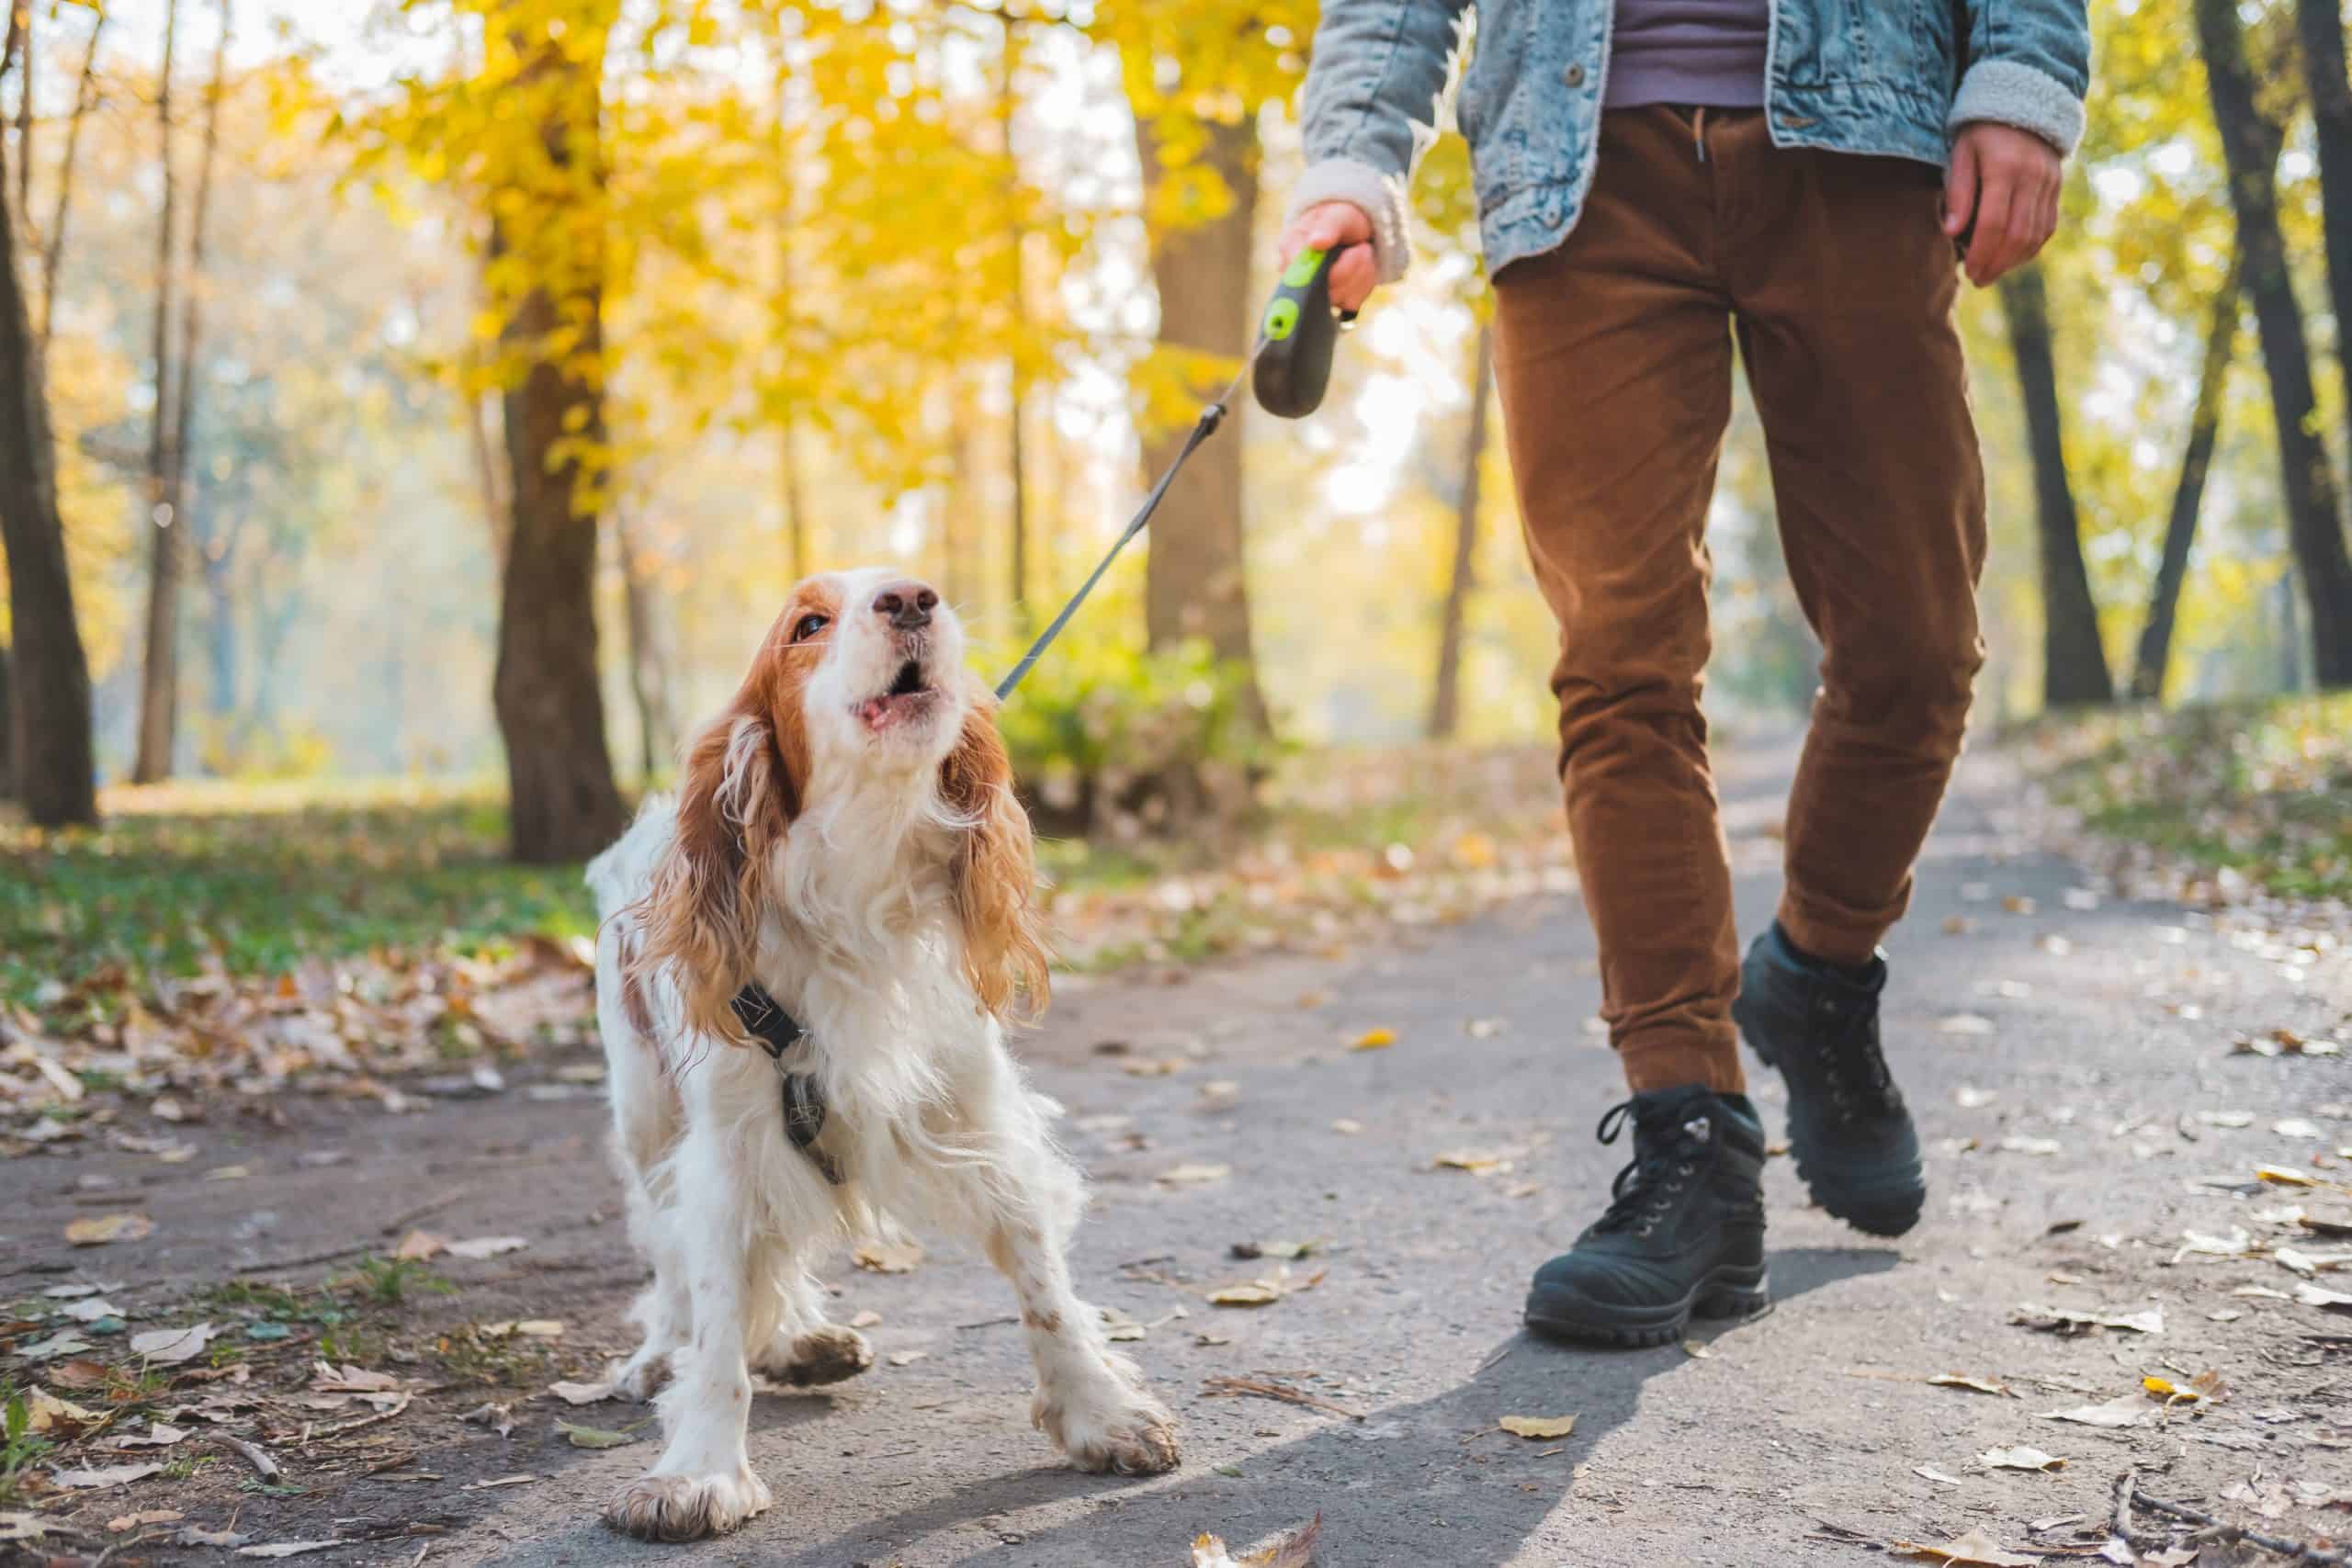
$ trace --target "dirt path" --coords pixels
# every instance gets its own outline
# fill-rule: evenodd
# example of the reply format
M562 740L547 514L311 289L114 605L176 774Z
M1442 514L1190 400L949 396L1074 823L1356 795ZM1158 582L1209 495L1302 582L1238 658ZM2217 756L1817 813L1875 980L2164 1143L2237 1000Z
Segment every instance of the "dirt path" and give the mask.
M2291 1299L2302 1280L2269 1255L2176 1258L2188 1231L2324 1256L2352 1244L2304 1232L2285 1211L2352 1199L2256 1180L2263 1164L2336 1184L2351 1179L2352 1060L2231 1053L2233 1039L2352 1037L2352 939L2086 897L2079 870L2021 847L1999 818L2015 782L1980 761L1935 842L1895 957L1891 1051L1931 1148L1929 1221L1898 1246L1871 1245L1805 1208L1785 1161L1773 1167L1772 1312L1684 1350L1578 1354L1516 1335L1524 1277L1589 1220L1623 1156L1589 1136L1619 1089L1613 1060L1587 1024L1599 997L1589 932L1568 899L1544 900L1332 961L1284 960L1068 990L1028 1056L1072 1116L1069 1136L1099 1195L1074 1260L1083 1293L1152 1327L1132 1349L1183 1421L1188 1463L1159 1482L1121 1482L1068 1472L1025 1421L1028 1371L1004 1291L978 1257L944 1248L901 1276L838 1269L839 1315L876 1313L877 1370L826 1394L763 1396L752 1447L778 1506L734 1539L692 1550L640 1548L594 1522L603 1497L655 1456L651 1432L609 1452L571 1447L558 1419L621 1429L646 1413L611 1403L572 1409L538 1392L627 1347L619 1315L639 1275L625 1250L594 1091L542 1063L499 1092L403 1115L315 1099L213 1108L187 1162L74 1145L1 1166L0 1302L76 1280L106 1283L139 1330L209 1319L254 1369L169 1397L269 1398L218 1429L265 1438L285 1473L269 1492L201 1418L166 1456L205 1459L43 1514L92 1534L51 1548L95 1552L112 1519L152 1509L266 1542L353 1540L313 1562L594 1564L673 1559L770 1564L1176 1565L1204 1529L1236 1542L1321 1512L1327 1565L1860 1563L1875 1542L1948 1540L1976 1526L2012 1551L2079 1561L2103 1540L2116 1476L2286 1537L2346 1534L2352 1461L2352 1316ZM313 1282L348 1266L285 1262L354 1245L387 1248L415 1225L451 1238L523 1236L526 1250L432 1265L458 1287L249 1346L231 1280ZM1730 781L1743 926L1770 914L1781 755L1757 754ZM410 1405L367 1428L368 1405L306 1411L304 1367L323 1356L400 1377ZM2119 1431L2037 1418L2214 1371L2224 1395ZM1281 1267L1230 1258L1235 1242L1318 1241L1273 1306L1217 1308L1207 1292ZM2060 1336L2009 1322L2024 1303L2122 1314L2161 1311L2161 1332ZM77 1251L57 1240L74 1218L135 1206L156 1222L149 1240ZM1212 1393L1220 1376L1284 1383L1362 1415ZM1507 1414L1578 1417L1566 1441L1526 1441L1496 1429ZM1980 1455L2024 1443L2069 1461L2054 1472L1984 1469ZM457 1418L487 1401L513 1404L510 1438ZM557 1318L560 1337L485 1335L480 1325ZM1504 1156L1508 1169L1433 1168L1447 1152ZM1928 1384L1941 1372L1998 1382L2010 1397ZM1216 1180L1160 1180L1184 1165L1229 1167ZM192 1548L147 1553L174 1562L235 1559ZM1345 1048L1371 1028L1395 1031L1388 1049ZM2316 1280L2352 1294L2352 1270Z

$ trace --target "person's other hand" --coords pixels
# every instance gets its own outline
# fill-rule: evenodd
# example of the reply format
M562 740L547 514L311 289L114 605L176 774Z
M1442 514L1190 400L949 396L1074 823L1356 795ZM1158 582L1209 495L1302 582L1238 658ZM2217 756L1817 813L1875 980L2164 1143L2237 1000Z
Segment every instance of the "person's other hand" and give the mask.
M1329 278L1329 298L1338 310L1352 312L1360 310L1379 281L1370 217L1351 202L1333 200L1316 204L1299 212L1284 229L1278 243L1279 265L1284 269L1300 250L1307 248L1329 250L1340 245L1350 246L1332 265Z
M2036 135L2007 125L1978 121L1963 128L1953 146L1945 191L1943 228L1953 239L1968 234L1965 274L1977 287L1986 287L2036 255L2055 230L2063 175L2062 159L2056 150Z

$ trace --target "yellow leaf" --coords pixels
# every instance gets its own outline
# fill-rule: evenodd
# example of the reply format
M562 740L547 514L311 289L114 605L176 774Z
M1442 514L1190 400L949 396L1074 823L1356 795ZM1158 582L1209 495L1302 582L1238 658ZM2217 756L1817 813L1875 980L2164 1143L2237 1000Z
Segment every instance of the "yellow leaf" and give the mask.
M853 1260L858 1267L879 1273L897 1274L910 1272L924 1256L921 1245L911 1242L870 1241L860 1245L854 1252Z
M1208 1299L1211 1303L1221 1306L1253 1307L1272 1304L1281 1299L1283 1292L1278 1287L1262 1280L1254 1280L1224 1286L1211 1292Z
M118 1213L109 1214L87 1216L71 1222L65 1228L65 1237L73 1246L88 1247L143 1239L153 1232L153 1223L147 1215L135 1213Z
M1351 1043L1350 1049L1361 1051L1385 1048L1393 1045L1396 1038L1394 1031L1385 1027L1375 1027L1366 1031Z
M1552 1417L1512 1416L1502 1416L1498 1424L1501 1429L1528 1439L1552 1439L1565 1438L1572 1434L1577 1418L1576 1415Z

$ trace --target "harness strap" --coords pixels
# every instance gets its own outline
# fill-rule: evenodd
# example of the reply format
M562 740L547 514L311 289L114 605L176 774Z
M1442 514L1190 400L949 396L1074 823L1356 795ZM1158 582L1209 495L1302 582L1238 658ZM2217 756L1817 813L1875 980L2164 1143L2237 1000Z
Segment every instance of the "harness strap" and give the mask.
M786 1132L793 1145L814 1164L831 1185L842 1186L846 1179L837 1161L816 1145L828 1118L822 1092L814 1075L784 1068L782 1055L807 1038L808 1032L758 984L748 984L731 999L730 1008L741 1023L777 1066L781 1079L781 1098Z

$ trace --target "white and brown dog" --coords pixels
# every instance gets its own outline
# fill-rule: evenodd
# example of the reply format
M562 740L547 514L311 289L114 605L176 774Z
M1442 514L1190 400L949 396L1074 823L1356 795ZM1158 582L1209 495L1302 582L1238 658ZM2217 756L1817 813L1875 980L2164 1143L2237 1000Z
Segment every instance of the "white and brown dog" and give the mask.
M1171 1420L1072 1289L1063 1254L1082 1204L1081 1179L1048 1131L1057 1107L1028 1088L1005 1046L1002 1023L1020 998L1043 1004L1047 967L1033 903L1033 846L985 685L965 669L962 628L931 589L887 570L816 576L797 587L729 708L691 745L677 797L650 799L628 834L588 867L602 921L595 974L616 1147L635 1237L655 1274L633 1310L645 1339L619 1374L622 1393L642 1399L666 1376L662 1458L607 1506L608 1522L641 1539L684 1540L729 1530L771 1504L745 1450L752 1371L802 1385L844 1379L872 1365L872 1350L855 1330L828 1322L811 1270L843 1239L922 1224L968 1235L1013 1284L1038 1376L1032 1417L1080 1469L1147 1474L1179 1462ZM732 1003L754 983L808 1032L778 1059L752 1047ZM780 1068L807 1076L823 1107L821 1155L798 1147L786 1130Z

